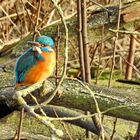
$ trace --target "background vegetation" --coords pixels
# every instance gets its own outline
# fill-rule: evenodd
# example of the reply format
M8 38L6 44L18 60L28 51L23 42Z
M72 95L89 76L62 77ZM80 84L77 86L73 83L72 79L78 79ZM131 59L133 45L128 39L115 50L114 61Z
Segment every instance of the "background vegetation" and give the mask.
M69 37L68 43L69 47L68 54L68 59L66 75L69 77L74 77L79 79L92 85L98 85L102 87L112 87L116 89L121 89L124 91L130 91L139 95L140 83L140 31L140 21L139 23L140 15L140 4L139 0L87 0L85 5L84 0L60 0L58 3L62 10L68 27ZM58 61L55 74L53 75L60 77L61 75L64 64L65 50L65 39L66 39L64 26L60 21L60 15L56 8L51 0L0 0L0 69L1 77L6 77L6 79L13 79L13 70L16 59L19 56L29 47L26 43L27 40L34 40L39 34L52 36L56 43L56 51L58 55L57 59ZM103 120L102 124L111 129L110 139L112 139L115 133L119 134L122 138L140 140L140 123L136 122L128 121L107 116L103 116ZM51 134L47 128L26 114L23 126L23 137L27 137L29 139L50 139ZM62 128L65 134L63 139L98 139L95 135L91 134L83 129L60 121L55 123L56 126ZM2 120L0 127L2 131L0 133L1 138L7 139L13 135L18 124L17 121L18 116L17 113L13 113L6 121ZM1 82L1 88L5 87L7 83ZM102 135L101 125L97 126ZM93 117L93 122L100 122ZM86 112L78 110L81 114ZM77 7L81 5L81 10ZM10 73L10 77L6 75ZM121 83L116 82L117 79Z

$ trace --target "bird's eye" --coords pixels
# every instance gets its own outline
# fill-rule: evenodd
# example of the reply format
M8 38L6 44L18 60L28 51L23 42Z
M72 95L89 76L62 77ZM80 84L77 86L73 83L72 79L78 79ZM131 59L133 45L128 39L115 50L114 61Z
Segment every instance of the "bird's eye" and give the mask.
M41 44L42 47L45 47L45 44Z

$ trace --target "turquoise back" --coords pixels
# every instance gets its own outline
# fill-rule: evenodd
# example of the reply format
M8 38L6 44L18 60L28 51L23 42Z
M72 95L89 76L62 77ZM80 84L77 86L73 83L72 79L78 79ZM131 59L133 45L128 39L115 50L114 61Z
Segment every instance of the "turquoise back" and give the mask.
M24 77L26 76L26 72L30 70L36 63L38 61L42 61L43 59L43 58L39 53L32 50L32 48L29 49L22 55L17 59L17 62L16 62L14 71L15 75L15 81L16 83L20 83L20 82L24 81Z

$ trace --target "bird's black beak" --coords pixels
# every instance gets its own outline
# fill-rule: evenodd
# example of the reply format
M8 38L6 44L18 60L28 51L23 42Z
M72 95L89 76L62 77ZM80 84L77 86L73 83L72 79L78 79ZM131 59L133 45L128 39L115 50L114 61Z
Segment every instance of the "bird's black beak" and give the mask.
M38 42L32 41L27 41L27 43L33 45L34 46L38 46L38 47L42 45Z

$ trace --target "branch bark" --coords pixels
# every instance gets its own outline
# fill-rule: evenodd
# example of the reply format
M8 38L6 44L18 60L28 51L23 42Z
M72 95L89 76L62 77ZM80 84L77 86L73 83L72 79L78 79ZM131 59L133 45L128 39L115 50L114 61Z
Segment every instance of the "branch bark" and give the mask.
M131 35L130 38L130 44L128 57L128 61L130 64L131 65L127 64L126 66L126 70L125 79L127 80L131 80L132 78L133 68L130 66L133 65L135 56L136 44L136 39L135 41L136 35Z

